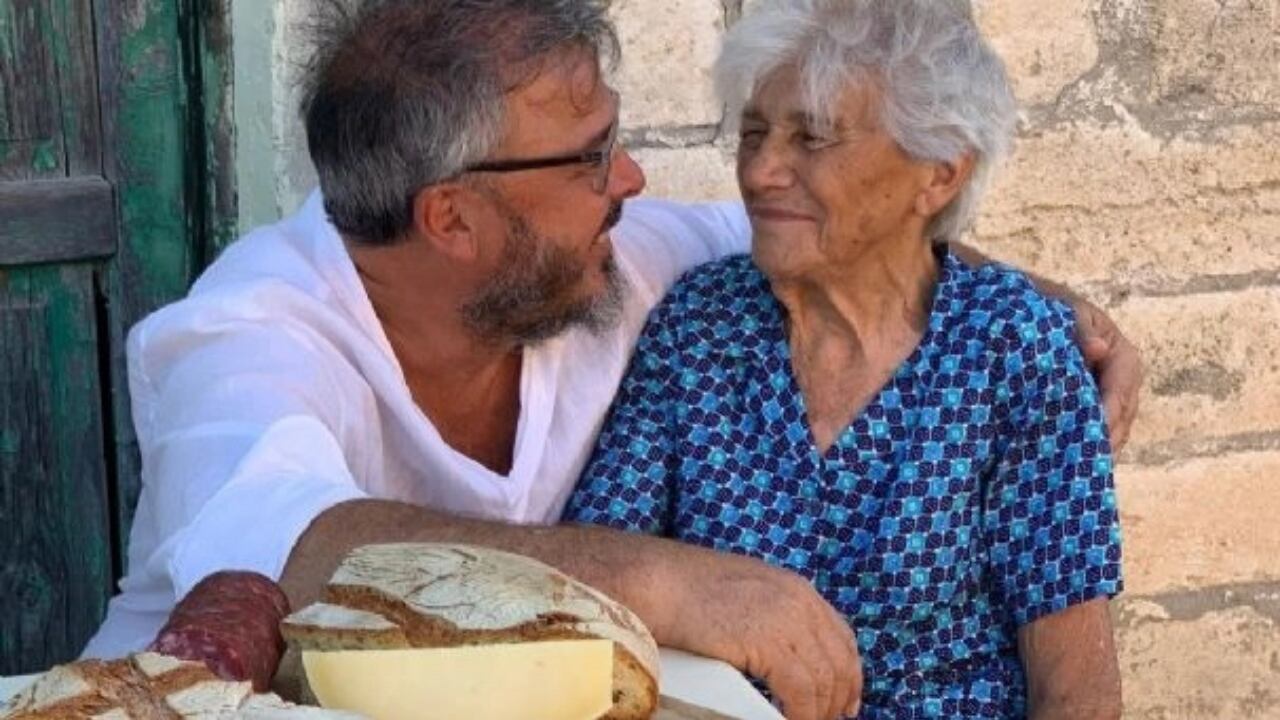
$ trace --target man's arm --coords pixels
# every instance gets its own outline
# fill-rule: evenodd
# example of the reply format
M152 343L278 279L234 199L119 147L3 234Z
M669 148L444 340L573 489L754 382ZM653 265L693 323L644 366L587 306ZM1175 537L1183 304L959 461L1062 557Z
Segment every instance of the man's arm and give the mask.
M1028 679L1028 710L1031 720L1095 720L1120 719L1122 710L1121 683L1107 599L1098 598L1040 618L1022 627L1018 633L1019 652Z
M387 542L442 542L481 545L535 557L597 588L634 610L661 644L720 659L765 680L786 706L789 719L835 718L825 711L835 698L846 698L844 710L855 711L861 694L861 673L854 637L846 622L799 576L746 557L724 554L669 540L599 528L571 526L545 527L514 526L460 518L402 503L380 500L358 500L336 505L316 518L295 545L280 582L295 608L314 601L344 555L358 545Z
M1071 305L1077 319L1076 339L1102 393L1108 425L1109 439L1114 450L1118 451L1127 443L1132 425L1138 411L1139 393L1144 375L1143 364L1138 350L1123 334L1119 328L1105 312L1060 283L1024 271L1041 292L1058 298ZM955 255L973 268L992 262L989 258L971 247L953 242L950 246Z

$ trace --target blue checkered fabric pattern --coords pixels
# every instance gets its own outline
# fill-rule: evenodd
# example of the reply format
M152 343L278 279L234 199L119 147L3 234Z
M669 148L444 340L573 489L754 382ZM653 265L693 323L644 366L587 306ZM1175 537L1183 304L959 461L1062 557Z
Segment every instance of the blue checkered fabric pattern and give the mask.
M1026 682L1015 644L1018 627L1077 603L1118 593L1122 589L1120 541L1110 452L1098 393L1073 339L1074 318L1069 307L1040 295L1019 273L994 264L973 270L939 249L940 272L927 329L919 346L824 455L818 453L807 424L803 398L791 371L783 310L753 262L744 255L699 268L683 278L650 318L594 454L564 513L567 520L671 537L719 550L750 555L804 575L856 630L866 676L863 718L1025 716Z

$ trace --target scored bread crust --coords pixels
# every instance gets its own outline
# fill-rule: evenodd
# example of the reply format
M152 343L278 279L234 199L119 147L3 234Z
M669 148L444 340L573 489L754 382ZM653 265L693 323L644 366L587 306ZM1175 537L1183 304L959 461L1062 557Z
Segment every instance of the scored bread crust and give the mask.
M444 647L561 639L600 638L614 641L614 706L606 717L615 720L650 718L658 703L659 660L655 640L634 613L602 593L541 562L520 555L466 545L400 543L358 547L341 564L325 590L324 601L288 616L281 628L292 650L387 649L414 647ZM286 659L286 665L296 667L297 657Z
M356 714L292 706L273 695L254 695L250 681L224 681L201 663L190 662L155 653L140 653L120 660L83 660L55 667L41 676L0 708L0 720L69 720L79 718L94 720L362 720Z

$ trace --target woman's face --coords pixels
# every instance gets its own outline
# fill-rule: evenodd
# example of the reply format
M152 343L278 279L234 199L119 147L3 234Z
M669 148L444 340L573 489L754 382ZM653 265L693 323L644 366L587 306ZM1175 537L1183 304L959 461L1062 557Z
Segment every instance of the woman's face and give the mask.
M834 128L819 130L806 115L797 70L787 65L771 74L749 101L743 113L737 168L738 181L753 227L753 254L759 267L772 278L805 278L840 270L880 244L923 241L925 192L936 172L936 165L911 160L878 122L879 97L872 87L851 87L835 99Z

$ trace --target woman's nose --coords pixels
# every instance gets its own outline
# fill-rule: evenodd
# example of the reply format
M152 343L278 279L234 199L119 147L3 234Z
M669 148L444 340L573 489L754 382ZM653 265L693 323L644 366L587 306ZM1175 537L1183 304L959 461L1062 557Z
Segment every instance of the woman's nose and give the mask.
M740 149L738 155L738 170L739 178L744 190L758 191L790 186L795 180L794 160L788 150L776 142L764 141L758 147Z

